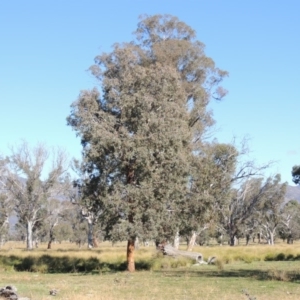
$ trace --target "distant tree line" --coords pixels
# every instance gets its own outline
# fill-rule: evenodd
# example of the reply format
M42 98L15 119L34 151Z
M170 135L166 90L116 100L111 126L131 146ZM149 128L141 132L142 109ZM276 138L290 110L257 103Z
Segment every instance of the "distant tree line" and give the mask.
M57 151L48 176L43 181L41 178L45 164L49 157L49 152L44 145L40 144L31 149L25 141L16 148L12 148L12 155L1 160L0 225L0 244L2 245L9 239L22 240L27 243L27 250L38 246L40 242L46 242L49 250L53 241L57 242L68 241L76 243L81 246L86 243L89 248L97 246L97 240L107 239L105 235L105 229L101 224L101 213L92 206L88 206L82 194L82 180L71 180L67 171L68 165L63 151ZM188 250L192 250L196 243L202 245L211 243L214 238L220 245L228 243L233 246L239 243L240 238L244 239L246 243L255 242L273 244L276 237L291 243L300 237L300 204L295 200L285 201L286 184L280 183L280 175L265 179L254 175L262 168L254 169L252 162L244 162L227 178L229 167L228 153L224 152L228 145L214 143L209 147L213 148L214 161L218 161L218 167L222 167L225 171L222 177L222 183L228 181L228 188L219 190L216 186L216 177L220 170L208 164L207 158L201 162L211 172L215 170L215 176L211 175L206 177L214 180L204 186L208 189L201 191L203 199L198 203L190 202L187 194L187 209L182 212L180 229L167 239L177 248L180 237L181 243L186 241ZM9 217L13 214L17 217L18 221L9 236ZM247 153L246 145L242 144L241 151L236 151L232 144L230 149L237 157ZM191 192L196 188L191 179L189 183ZM140 242L146 242L151 239L140 238ZM240 182L235 186L236 180ZM121 235L118 240L123 240Z

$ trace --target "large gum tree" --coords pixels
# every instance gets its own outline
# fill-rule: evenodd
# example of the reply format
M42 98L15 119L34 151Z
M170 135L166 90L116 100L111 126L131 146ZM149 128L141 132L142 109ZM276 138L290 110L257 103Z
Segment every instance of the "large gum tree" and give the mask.
M187 197L193 157L199 150L202 144L202 137L206 130L214 123L207 106L212 98L220 99L226 94L219 84L227 73L217 68L212 59L204 54L204 45L195 38L195 31L177 18L169 15L142 16L135 33L136 39L129 43L115 44L111 52L101 54L95 58L95 64L89 69L98 80L102 93L95 89L82 91L77 101L72 104L68 122L81 139L83 158L81 167L82 181L82 198L84 203L98 211L99 219L107 238L114 240L127 240L127 265L129 271L135 271L134 254L134 240L154 239L161 241L174 237L180 223L181 210L186 208Z

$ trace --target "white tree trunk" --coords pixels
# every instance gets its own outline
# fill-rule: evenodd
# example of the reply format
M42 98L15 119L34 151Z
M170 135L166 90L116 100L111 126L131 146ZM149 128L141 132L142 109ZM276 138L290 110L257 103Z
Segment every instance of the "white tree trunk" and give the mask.
M189 242L188 246L187 251L192 251L193 248L195 244L197 235L195 231L193 231L193 233L189 241Z
M269 243L270 245L274 245L274 234L271 230L269 233Z
M174 247L175 249L179 249L179 245L180 239L179 232L176 232L176 234L174 238Z
M135 249L138 250L139 248L139 239L140 238L136 237L134 244Z
M33 228L33 222L31 221L27 221L26 232L27 249L28 250L32 250L33 248L33 236L32 232Z

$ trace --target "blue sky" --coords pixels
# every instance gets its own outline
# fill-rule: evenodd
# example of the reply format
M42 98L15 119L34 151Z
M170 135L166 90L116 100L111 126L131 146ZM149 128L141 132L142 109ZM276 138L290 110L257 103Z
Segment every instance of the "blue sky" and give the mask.
M229 90L228 96L221 102L210 104L217 122L215 136L221 142L231 142L234 136L240 141L245 135L250 138L249 146L251 150L250 157L260 164L273 160L277 162L266 174L280 173L283 180L292 184L290 172L293 164L300 164L300 145L298 141L297 121L299 108L300 38L300 0L273 1L269 0L132 0L99 1L93 0L46 0L42 1L1 0L0 7L0 152L4 155L9 153L8 146L18 144L23 138L33 145L40 140L51 146L60 146L66 149L72 157L80 157L80 141L66 124L66 118L70 111L70 104L76 99L81 89L89 89L97 85L96 80L87 71L95 56L103 52L109 52L114 42L125 42L133 39L132 33L136 28L139 14L173 14L196 30L198 39L206 44L206 53L214 59L217 66L228 71L230 75L224 82L224 87Z

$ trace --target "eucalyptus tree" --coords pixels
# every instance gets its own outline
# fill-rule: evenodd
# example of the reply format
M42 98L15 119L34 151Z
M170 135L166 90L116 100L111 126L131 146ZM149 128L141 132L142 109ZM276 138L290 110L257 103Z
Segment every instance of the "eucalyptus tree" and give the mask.
M215 226L219 221L219 217L218 208L224 204L230 195L232 177L235 171L238 153L234 146L230 144L224 144L213 142L214 143L204 144L194 155L192 159L193 162L190 175L189 186L189 193L181 211L181 218L182 222L181 226L182 232L189 233L190 237L187 250L191 251L198 236L206 230Z
M262 199L265 188L262 184L262 178L253 178L246 180L240 187L231 189L231 194L230 201L228 205L224 205L220 210L221 220L221 225L229 237L229 244L234 247L238 234L241 228L253 215L258 205Z
M276 175L275 177L270 177L265 180L262 178L250 178L244 182L237 188L233 188L231 192L231 201L220 209L221 220L220 225L228 235L230 240L230 245L234 246L239 231L248 227L248 230L256 229L259 227L264 234L270 245L274 243L275 230L280 223L280 206L283 202L285 193L286 185L285 183L280 183L280 176Z
M249 159L249 151L248 142L245 137L238 146L235 141L225 147L225 145L219 145L220 149L216 160L220 166L220 172L216 174L222 178L221 187L215 191L215 200L214 204L215 218L217 218L217 231L219 236L229 236L229 244L233 246L236 240L242 233L245 228L245 222L249 222L252 215L255 211L256 207L262 198L261 194L263 190L261 185L263 181L263 173L273 162L268 162L262 165L257 165L254 160Z
M258 216L259 224L261 228L261 232L263 236L270 246L274 244L274 239L277 233L278 228L284 219L282 213L282 206L284 205L287 183L280 183L281 179L280 175L277 175L273 178L268 178L265 184L266 188L264 193L263 198L258 208Z
M11 148L11 154L8 158L8 163L5 175L5 187L13 202L15 212L20 221L26 226L26 231L27 249L33 249L33 231L35 226L45 218L44 212L46 203L49 199L62 195L68 187L65 184L65 178L67 178L67 170L68 166L67 161L66 154L61 150L54 151L49 167L49 171L46 170L46 164L49 160L50 152L43 144L39 144L31 148L25 141L18 146Z
M80 247L86 243L88 234L89 234L89 230L88 225L86 221L82 216L81 212L78 206L73 206L73 209L67 211L65 216L64 221L66 228L63 228L63 231L68 231L68 226L71 230L71 234L70 237L69 237L71 241L76 243ZM59 234L61 235L61 231ZM62 239L61 236L60 239Z
M86 175L83 180L83 198L95 207L101 214L100 219L107 237L113 240L127 240L127 263L129 271L134 271L134 243L137 237L142 240L153 239L168 239L177 232L179 224L179 210L186 198L193 154L202 142L203 133L213 124L211 113L206 107L212 98L220 99L227 93L218 85L227 73L217 68L212 59L204 54L204 45L196 39L195 31L177 18L169 15L143 16L135 33L136 39L129 43L115 44L111 52L96 56L95 63L90 69L93 75L98 79L102 94L96 89L81 92L77 101L73 103L68 122L81 138L83 160L81 172Z
M47 201L45 205L46 215L44 221L47 233L48 238L48 242L47 249L51 249L52 245L52 244L56 239L56 230L55 230L58 225L64 221L68 214L68 211L72 209L73 208L71 203L65 199L60 199L52 198Z
M98 205L90 201L89 198L83 198L82 191L83 184L81 180L75 180L73 183L73 187L71 195L71 202L77 212L80 216L81 220L85 220L87 224L87 240L88 248L90 249L97 246L97 242L96 232L99 231L99 226L101 229L101 223L98 222L99 218L102 213L101 207L98 202ZM80 171L77 167L77 170L80 175ZM81 174L80 177L83 178L83 174Z
M287 242L288 244L292 244L294 240L299 239L300 237L300 205L298 201L294 200L290 200L283 206L281 210L281 214L282 218L281 223L278 228L278 231L281 238L288 241Z

